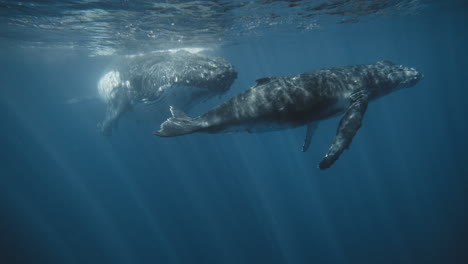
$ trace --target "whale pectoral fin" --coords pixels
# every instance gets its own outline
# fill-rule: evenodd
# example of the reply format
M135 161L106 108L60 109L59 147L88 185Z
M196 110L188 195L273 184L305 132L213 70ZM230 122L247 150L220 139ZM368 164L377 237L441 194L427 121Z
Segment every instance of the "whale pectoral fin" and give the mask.
M117 101L117 99L113 102L108 103L104 120L98 124L98 128L103 136L111 136L112 132L112 129L117 128L118 122L121 116L132 109L132 106L130 102L127 98L119 98Z
M327 153L320 163L319 166L320 169L326 169L330 167L339 157L344 150L348 148L353 138L358 130L361 126L362 119L367 108L368 104L368 93L365 91L358 91L351 96L351 104L346 111L339 124L334 141Z
M305 152L307 151L310 145L311 141L311 139L314 133L318 127L318 122L312 122L307 125L307 129L304 141L302 148L302 151Z

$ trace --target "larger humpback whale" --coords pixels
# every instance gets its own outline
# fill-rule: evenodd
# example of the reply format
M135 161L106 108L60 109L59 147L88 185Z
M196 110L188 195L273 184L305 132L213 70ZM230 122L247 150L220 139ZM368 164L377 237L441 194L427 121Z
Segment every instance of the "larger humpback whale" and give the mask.
M414 86L424 76L413 68L409 68L386 61L382 61L371 64L340 67L312 71L289 77L275 77L258 79L256 85L250 88L200 116L192 119L179 110L171 107L171 112L173 116L161 124L161 129L154 134L163 137L170 137L199 132L214 133L245 130L251 132L274 130L308 125L303 151L309 147L311 136L319 121L343 113L333 143L323 159L319 164L320 169L329 168L349 146L355 134L361 126L361 122L370 100L374 100L401 88Z
M219 95L228 90L238 75L232 65L222 58L203 55L183 50L168 50L141 55L127 56L119 60L111 66L107 73L101 77L98 83L98 91L101 98L106 102L107 106L105 118L98 126L104 135L110 135L113 128L124 113L129 111L134 106L140 104L151 104L152 109L158 105L176 105L186 110L195 103L215 95Z

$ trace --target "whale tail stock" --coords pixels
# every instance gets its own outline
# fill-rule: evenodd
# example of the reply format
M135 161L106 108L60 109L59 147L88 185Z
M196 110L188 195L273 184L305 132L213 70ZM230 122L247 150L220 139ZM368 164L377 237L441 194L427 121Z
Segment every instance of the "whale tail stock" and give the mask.
M172 116L160 125L160 130L153 133L154 134L161 137L173 137L192 133L196 131L201 128L200 124L192 118L187 115L182 111L177 109L170 105L170 111Z

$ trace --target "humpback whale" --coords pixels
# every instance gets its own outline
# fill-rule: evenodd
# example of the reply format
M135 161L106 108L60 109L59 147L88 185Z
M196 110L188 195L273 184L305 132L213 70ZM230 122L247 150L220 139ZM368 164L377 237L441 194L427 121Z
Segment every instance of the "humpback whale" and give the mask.
M307 130L302 151L308 150L312 135L320 121L342 113L333 143L319 165L319 169L327 169L336 161L344 150L348 148L354 136L360 127L369 102L402 88L413 86L423 78L422 74L413 68L409 68L387 61L381 61L372 64L348 66L317 70L288 77L270 77L258 79L255 85L202 115L195 118L191 118L181 111L171 106L172 116L164 122L155 134L162 137L173 137L197 132L216 133L232 131L238 131L257 132L289 128L307 125Z
M140 104L147 104L153 107L160 105L175 105L185 110L197 102L215 95L219 95L228 90L238 75L232 65L219 57L213 57L190 52L183 50L170 50L141 55L125 56L112 65L107 73L101 77L98 83L98 91L101 98L107 105L105 119L98 125L103 135L110 135L113 128L124 113L129 111L134 106Z

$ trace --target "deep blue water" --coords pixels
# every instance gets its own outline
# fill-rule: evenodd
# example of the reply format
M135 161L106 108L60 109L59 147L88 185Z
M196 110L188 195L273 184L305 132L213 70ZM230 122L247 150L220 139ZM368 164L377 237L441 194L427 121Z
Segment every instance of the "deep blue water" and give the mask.
M174 138L157 138L150 133L160 124L135 123L131 114L122 121L117 131L109 138L101 136L95 127L104 115L104 104L94 100L73 104L64 103L70 98L94 93L97 82L110 58L18 48L13 45L0 51L0 182L0 263L465 263L468 256L467 228L468 146L468 109L467 104L468 40L466 30L468 20L466 4L449 6L430 6L417 15L383 17L356 23L334 24L322 29L295 33L279 32L262 37L245 37L239 42L224 45L216 52L236 66L239 76L228 95L195 110L199 112L253 85L255 79L266 76L284 76L322 68L390 60L419 69L425 78L414 87L396 92L370 104L363 124L350 147L330 170L320 171L316 166L333 140L339 117L321 123L308 152L300 152L305 128L266 133L196 134Z

